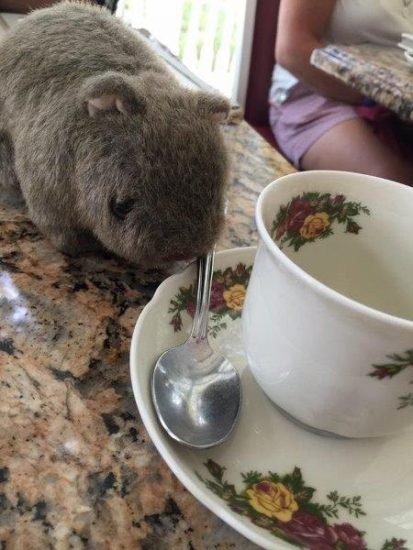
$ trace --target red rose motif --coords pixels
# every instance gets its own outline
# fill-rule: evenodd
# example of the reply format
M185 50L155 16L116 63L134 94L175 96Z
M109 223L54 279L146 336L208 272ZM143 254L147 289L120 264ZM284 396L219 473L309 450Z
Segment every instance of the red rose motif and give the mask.
M334 550L335 544L338 540L338 536L332 527L328 526L327 523L317 516L308 512L299 510L294 515L291 521L282 525L282 528L286 534L290 536L298 542L306 545L311 550Z
M335 197L331 199L331 204L334 208L334 206L338 206L344 203L345 199L345 196L343 195L336 195Z
M210 309L214 312L218 312L226 307L226 302L223 295L225 288L224 284L219 282L213 281L211 287L211 292Z
M334 524L334 530L340 542L344 543L346 546L346 550L365 550L367 547L362 537L362 534L357 530L349 523L345 523L341 524Z
M347 233L358 234L361 228L361 226L352 220L348 220L346 230Z
M306 217L314 212L314 208L307 201L300 199L293 199L290 204L288 208L286 225L288 231L298 231L302 226Z
M177 332L181 330L182 326L182 321L180 317L174 317L170 322L174 329L174 332Z
M381 380L387 377L391 377L391 376L387 368L385 367L377 367L371 374L372 377L376 377Z
M192 317L194 317L196 307L195 302L191 301L190 300L187 304L186 309L187 313Z
M236 268L234 272L234 273L237 277L241 277L245 276L246 271L246 267L244 264L240 263L239 263Z

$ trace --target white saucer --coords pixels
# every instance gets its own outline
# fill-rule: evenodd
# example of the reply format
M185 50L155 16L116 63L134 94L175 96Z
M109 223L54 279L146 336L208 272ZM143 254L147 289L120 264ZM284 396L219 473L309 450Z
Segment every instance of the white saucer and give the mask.
M400 42L396 45L403 50L412 52L413 51L413 47L412 45L401 42Z
M404 55L405 59L410 66L413 66L413 51L409 50L405 50L407 51L404 51Z
M141 416L148 432L158 450L171 469L191 493L222 519L250 540L266 549L310 548L314 550L413 550L413 440L411 431L394 438L367 440L340 440L316 435L294 424L279 413L256 384L248 369L242 347L240 316L243 292L255 254L255 248L240 248L217 253L213 303L218 311L210 317L211 345L225 354L239 370L242 379L243 403L239 424L230 440L218 447L203 451L194 451L181 446L170 439L157 422L150 397L150 378L154 364L163 351L184 341L189 333L192 318L185 311L196 276L194 265L163 282L140 316L134 331L131 348L131 375L134 394ZM293 532L297 538L294 545Z
M413 66L413 45L401 42L396 45L403 50L404 57L407 63L411 66Z
M404 49L408 49L413 50L413 35L408 33L402 33L401 36L400 43L399 41L398 46L403 48Z

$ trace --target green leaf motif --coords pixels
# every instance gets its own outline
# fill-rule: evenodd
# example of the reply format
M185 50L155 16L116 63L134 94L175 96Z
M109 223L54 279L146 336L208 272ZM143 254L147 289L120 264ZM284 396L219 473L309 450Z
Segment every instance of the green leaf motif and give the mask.
M264 479L262 475L259 472L255 471L250 471L252 472L248 472L245 474L241 473L244 482L248 487L254 484L258 483Z
M284 475L281 479L282 483L288 487L294 494L300 493L305 490L305 487L301 472L301 470L297 467L295 467L292 474L288 474Z
M381 550L408 550L410 549L406 547L408 546L405 546L407 541L403 539L399 539L393 538L389 540L386 540L382 547L381 546Z
M409 393L409 394L402 396L399 397L399 406L396 408L400 409L398 410L403 409L409 406L413 406L413 393Z
M304 503L310 502L313 496L316 491L317 490L311 487L305 487L300 491L295 494L296 499Z
M205 466L208 470L211 475L220 482L222 482L223 475L226 468L219 465L211 459L208 459L206 463L204 463Z

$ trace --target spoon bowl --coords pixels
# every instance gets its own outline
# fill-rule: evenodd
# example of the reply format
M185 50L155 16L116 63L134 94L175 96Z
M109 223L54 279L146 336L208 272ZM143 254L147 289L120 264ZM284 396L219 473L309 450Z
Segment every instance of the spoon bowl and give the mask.
M239 414L241 399L241 384L237 370L226 358L214 352L207 341L207 325L211 284L213 269L214 252L210 252L207 256L198 259L198 280L197 303L191 335L184 344L166 351L157 361L152 377L152 399L161 425L172 438L190 447L199 449L211 447L221 443L227 439L235 425Z

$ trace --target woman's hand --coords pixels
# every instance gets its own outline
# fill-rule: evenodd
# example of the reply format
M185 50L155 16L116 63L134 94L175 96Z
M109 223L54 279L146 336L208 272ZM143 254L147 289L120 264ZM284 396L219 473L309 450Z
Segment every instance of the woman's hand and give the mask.
M348 103L360 104L362 100L362 95L338 80L324 73L310 64L310 56L314 49L325 46L323 37L327 28L335 6L336 0L281 0L279 15L275 55L276 61L293 74L301 81L318 93Z

